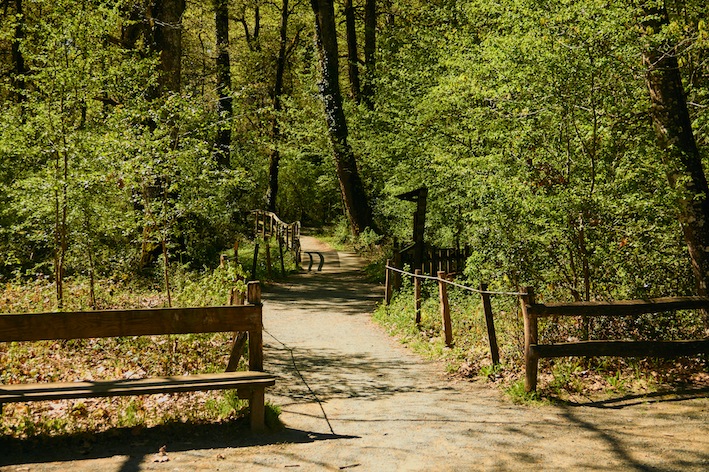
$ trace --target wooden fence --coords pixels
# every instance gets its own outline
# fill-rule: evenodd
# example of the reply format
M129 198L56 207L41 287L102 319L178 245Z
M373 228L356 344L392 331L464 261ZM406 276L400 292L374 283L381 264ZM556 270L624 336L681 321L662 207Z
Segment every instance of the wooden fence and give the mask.
M462 273L466 262L471 253L470 248L439 248L428 245L424 247L422 260L419 267L415 261L415 244L402 248L395 248L395 259L392 261L394 266L400 269L407 265L413 270L420 269L423 274L428 274L433 277L440 271L450 274L455 273Z
M499 364L499 352L490 300L491 295L514 295L520 298L524 329L525 391L536 391L539 358L612 356L619 357L655 357L668 358L701 354L709 355L709 339L658 341L599 340L546 344L539 344L538 329L538 319L545 317L574 316L589 317L614 316L636 316L686 310L709 310L709 297L673 297L639 300L626 300L607 302L586 302L543 304L536 302L533 288L528 287L522 292L495 292L487 290L487 284L483 284L477 289L458 284L450 280L445 272L439 271L435 277L423 274L421 269L415 269L414 273L407 272L391 265L391 261L387 261L386 269L385 304L389 303L395 289L395 278L403 276L412 277L414 285L415 322L419 324L421 320L421 283L425 280L435 280L439 286L439 297L444 340L447 346L452 346L453 340L447 286L451 285L480 294L488 332L488 338L493 364Z
M599 340L540 345L538 341L538 319L544 317L575 316L597 317L604 316L635 316L683 310L709 310L709 297L680 297L639 300L628 300L608 302L579 302L564 304L540 304L536 302L533 288L528 287L525 294L521 295L521 307L524 319L525 391L536 391L539 358L546 358L580 356L652 357L668 358L688 355L709 354L709 339L678 341L645 341Z
M269 238L275 237L284 244L287 249L294 251L299 257L300 253L300 236L301 224L299 220L292 223L285 223L275 214L271 212L263 210L254 210L251 212L254 216L254 235L265 240Z
M270 248L270 238L276 238L278 245L280 259L281 271L285 276L285 271L283 255L284 247L292 252L296 265L300 264L301 260L300 232L302 224L298 221L291 223L285 223L275 214L271 212L263 210L254 210L251 212L254 216L254 236L256 240L252 265L251 276L252 279L256 277L256 270L258 257L260 246L259 240L263 240L265 245L266 266L268 277L271 277L272 269L272 264Z
M453 345L453 339L448 292L448 286L451 285L469 291L479 293L481 297L486 324L491 357L493 364L499 364L499 353L490 296L496 294L509 294L505 292L492 292L487 290L487 284L481 284L479 290L453 282L444 271L438 271L435 277L422 274L422 269L415 269L414 273L404 271L392 266L388 260L386 266L385 305L390 302L394 288L393 283L394 275L412 277L414 286L415 321L418 326L421 321L421 285L424 280L432 280L438 282L439 294L439 303L445 344L449 347Z

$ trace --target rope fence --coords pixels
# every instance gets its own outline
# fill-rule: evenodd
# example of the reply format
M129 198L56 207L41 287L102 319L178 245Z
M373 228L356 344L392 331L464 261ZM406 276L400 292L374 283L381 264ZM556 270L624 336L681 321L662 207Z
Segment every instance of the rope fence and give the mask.
M443 334L446 346L451 347L453 342L447 287L452 286L471 292L480 294L484 311L491 356L493 365L499 364L499 353L490 299L494 295L517 296L520 300L524 331L525 391L536 391L539 359L561 357L597 357L601 356L624 357L656 357L667 358L696 355L709 355L709 339L651 340L584 339L580 341L539 344L538 318L579 317L636 317L642 315L689 310L709 310L709 297L669 297L652 299L608 301L604 302L594 301L544 304L536 302L533 287L526 287L520 292L487 290L487 284L481 283L478 289L447 280L445 271L438 271L437 276L425 275L418 269L413 273L394 267L389 259L385 265L386 279L385 304L389 304L394 290L401 287L400 275L413 277L417 327L421 321L421 283L425 280L437 281L439 288L439 300ZM557 323L556 319L550 322Z
M387 264L384 269L390 270L405 275L424 280L430 280L444 283L472 292L482 294L497 295L520 296L528 295L526 292L498 291L493 291L477 289L460 284L444 278L412 273L391 266Z
M394 286L400 287L399 280L394 281L394 274L413 277L414 287L415 315L415 322L417 326L421 324L421 281L430 280L438 283L439 291L440 312L442 319L443 335L446 346L451 347L453 342L452 326L447 286L453 286L471 292L480 294L486 323L491 358L494 365L499 364L499 352L490 297L495 295L522 296L526 293L503 291L489 291L486 284L482 282L479 289L460 284L447 279L444 271L438 271L437 276L424 275L421 269L416 269L414 273L408 272L391 265L391 261L389 259L385 265L386 277L385 305L390 303Z

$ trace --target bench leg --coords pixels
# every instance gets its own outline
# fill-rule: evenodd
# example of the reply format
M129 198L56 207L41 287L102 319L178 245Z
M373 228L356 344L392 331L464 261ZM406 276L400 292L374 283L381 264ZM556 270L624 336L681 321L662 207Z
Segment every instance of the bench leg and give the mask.
M265 389L261 388L256 388L251 391L249 402L250 410L250 421L252 432L264 432L266 428L265 425Z

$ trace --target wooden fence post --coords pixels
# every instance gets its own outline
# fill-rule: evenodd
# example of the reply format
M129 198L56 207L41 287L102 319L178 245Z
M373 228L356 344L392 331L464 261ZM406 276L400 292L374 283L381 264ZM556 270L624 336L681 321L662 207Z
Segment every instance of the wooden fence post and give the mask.
M445 271L438 271L437 275L439 279L439 296L443 327L445 343L447 347L451 347L453 341L452 338L452 328L450 316L450 309L447 291L447 284L444 279L445 275Z
M392 291L401 289L401 281L402 277L401 274L395 271L392 271L391 280L392 278ZM402 258L401 253L396 249L392 266L400 269L403 268Z
M243 293L235 288L232 288L230 294L229 305L244 305L246 302L246 294Z
M493 365L499 364L499 350L497 342L493 316L491 305L490 294L486 293L489 285L485 283L481 283L480 286L482 302L484 311L487 328L489 343Z
M391 260L387 259L386 263L385 274L385 294L384 301L385 305L389 304L391 300L392 284L391 275L391 271L389 268L391 265Z
M249 332L249 369L255 371L263 371L263 339L261 329ZM261 289L259 281L252 281L247 284L247 302L250 304L261 305Z
M247 332L234 332L232 342L230 354L227 366L225 372L234 372L236 371L248 338ZM246 301L246 295L234 287L230 290L229 305L244 305Z
M525 365L525 391L530 392L536 391L538 368L538 356L532 352L532 345L538 344L538 328L536 315L528 313L527 306L535 303L534 291L532 287L525 287L525 294L520 297L522 312L524 320L524 331L525 341L524 345Z
M255 244L254 253L252 267L251 276L252 280L256 278L256 274L257 264L259 249L259 243L256 239Z
M239 265L239 256L238 254L240 242L238 238L234 243L234 261L237 266Z
M421 324L421 280L419 277L423 271L419 268L415 269L414 286L415 313L415 322L417 326Z
M265 239L266 261L267 274L269 278L269 280L272 276L272 264L270 250L270 238Z
M283 245L283 241L282 237L279 236L278 241L279 248L280 260L282 276L285 277L286 274L284 262Z

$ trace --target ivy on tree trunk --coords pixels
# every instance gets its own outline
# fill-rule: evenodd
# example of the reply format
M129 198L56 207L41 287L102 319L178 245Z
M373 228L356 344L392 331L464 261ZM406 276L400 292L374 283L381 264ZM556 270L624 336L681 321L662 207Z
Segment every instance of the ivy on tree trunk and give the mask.
M330 141L333 151L344 208L350 223L352 233L356 236L368 227L373 229L372 211L358 169L354 153L347 140L348 130L343 108L343 101L339 84L338 49L333 0L310 0L316 20L315 24L317 47L319 52L321 72L321 80L319 84L320 93L323 100Z
M160 53L160 75L158 80L161 93L168 92L180 92L181 82L182 28L182 16L186 7L186 0L156 0L152 7L153 41L155 50Z
M228 0L214 0L215 14L215 28L217 52L216 63L217 88L218 100L217 106L218 120L217 134L215 146L215 159L218 165L223 168L228 168L230 163L231 135L231 119L233 110L231 92L231 71L229 51L229 13Z
M280 152L278 146L281 134L278 119L278 115L282 108L283 81L288 53L287 42L287 35L288 19L290 14L288 0L282 0L281 19L279 34L280 38L272 100L275 114L272 121L272 134L273 146L269 154L269 177L267 197L267 209L272 212L276 212L276 202L278 191L278 180L280 160Z
M369 110L373 109L374 103L374 82L376 43L376 29L377 23L376 0L366 0L365 4L364 23L364 69L365 73L361 93L361 98Z
M647 70L645 78L651 101L650 113L659 145L662 150L663 160L670 185L677 190L680 196L679 217L697 285L698 293L702 295L708 295L709 273L709 188L702 164L700 153L693 132L676 53L676 47L660 37L659 31L669 23L668 13L664 6L652 1L642 5L644 17L641 25L645 28L647 44L642 58Z
M345 0L345 14L346 32L348 55L348 68L349 74L351 95L355 102L360 103L361 96L360 93L360 83L358 59L358 53L355 14L354 7L351 0Z

